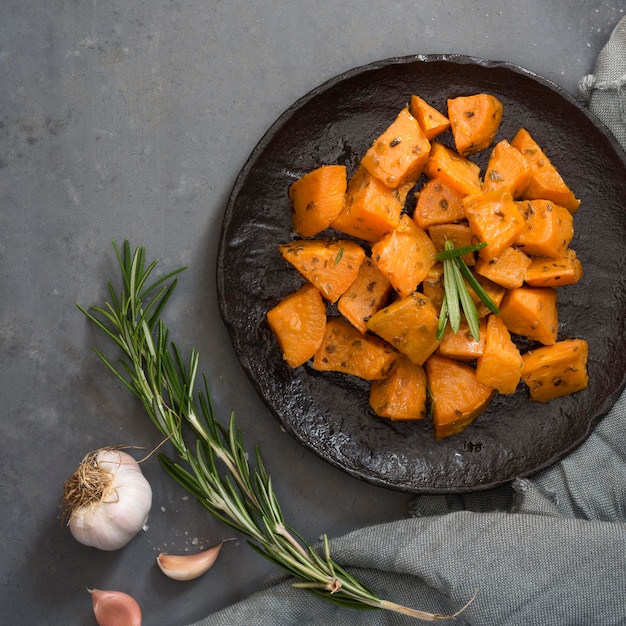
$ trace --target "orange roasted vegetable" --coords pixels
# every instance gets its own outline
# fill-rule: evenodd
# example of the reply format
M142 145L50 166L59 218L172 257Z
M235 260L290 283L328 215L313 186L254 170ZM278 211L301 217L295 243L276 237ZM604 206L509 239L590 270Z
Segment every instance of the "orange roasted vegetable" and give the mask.
M513 342L505 324L499 316L491 314L487 319L487 326L483 353L478 357L476 365L476 375L481 382L494 388L501 394L511 394L515 392L520 381L522 368L522 357L517 347Z
M524 220L509 191L497 191L478 194L466 197L462 203L471 229L479 241L488 243L478 254L482 259L489 261L500 256L505 249L510 247L523 230L525 225Z
M376 177L388 187L395 188L406 182L415 182L422 172L430 151L430 144L416 119L411 114L408 108L404 108L389 127L376 139L363 157L361 163L372 175Z
M449 186L442 179L434 178L426 182L423 187L416 195L417 200L413 218L423 230L434 224L445 224L465 220L465 213L461 204L464 194Z
M441 338L437 353L442 356L462 361L473 361L483 354L485 342L486 324L485 317L480 323L479 329L480 335L479 339L474 338L470 331L468 324L464 321L461 322L459 329L456 333L447 325Z
M513 247L508 247L499 256L488 261L481 258L477 261L474 269L476 273L488 279L497 284L509 289L521 287L526 276L527 269L531 264L531 258L518 249Z
M329 227L342 210L347 186L346 166L341 165L324 165L306 174L294 182L289 188L289 192L294 230L300 237L312 237Z
M582 265L573 249L567 249L561 258L537 257L533 259L526 271L525 281L529 286L538 287L556 287L573 284L577 283L583 276L583 270Z
M523 355L523 365L522 378L529 388L531 398L536 401L545 402L555 398L571 394L586 388L588 384L587 362L588 356L588 345L585 340L577 339L567 339L550 346L541 347L530 351Z
M480 285L490 298L495 305L499 307L507 291L505 288L474 272L474 276ZM487 306L483 303L468 283L466 282L472 300L476 306L479 318L486 317L491 312Z
M371 317L367 324L370 331L381 337L396 349L410 358L414 363L421 365L438 348L437 331L438 318L437 312L428 298L421 293L415 292L407 297L397 300L379 311Z
M342 294L356 279L360 266L365 256L363 248L355 242L348 240L299 240L279 245L279 251L285 260L292 264L301 275L319 289L323 296L330 302L336 302Z
M463 196L473 194L480 193L482 184L479 166L439 142L432 142L431 151L423 172L430 178L438 178L442 180L449 186L455 189Z
M525 190L530 180L530 166L525 156L505 139L495 145L491 153L486 169L482 188L483 192L494 191L500 189L508 190L515 199L519 198Z
M411 98L409 107L411 113L417 120L427 139L431 140L449 128L450 128L450 120L442 113L429 104L424 99L414 94Z
M337 307L339 312L356 328L363 333L367 332L367 320L376 312L385 305L392 290L391 284L370 258L366 257L361 265L356 279L338 300Z
M347 321L339 317L329 317L326 324L326 330L322 342L314 356L313 363L313 368L320 371L335 371L340 372L368 380L373 380L385 377L389 372L392 365L399 355L386 343L374 336L362 334Z
M399 222L400 215L404 207L408 186L392 189L388 187L367 171L364 167L360 166L353 175L348 182L343 208L331 225L335 229L347 234L369 242L376 241L396 227Z
M535 340L545 345L556 344L558 327L557 295L555 290L551 288L538 288L524 286L507 292L500 305L500 315L510 332Z
M438 311L440 310L443 301L444 293L443 264L441 262L437 262L429 271L422 284L422 293L429 298L434 308Z
M267 322L275 335L281 349L285 361L293 368L297 367L312 358L322 342L326 326L326 308L319 290L308 282L297 291L285 297L274 307L267 312Z
M493 95L481 93L473 95L454 98L447 101L449 118L456 149L459 154L466 156L483 150L490 146L497 132L501 122L503 110L503 104Z
M425 362L425 367L432 404L433 421L436 440L462 432L470 424L488 407L494 392L492 388L479 381L473 368L466 364L434 354Z
M525 227L517 237L514 243L528 255L558 258L562 256L567 248L573 236L573 216L567 209L556 204L551 201L538 199L518 202L516 203L525 221Z
M398 227L379 241L372 245L372 257L377 266L388 279L398 294L402 297L410 295L424 279L430 269L435 263L434 255L436 250L427 233L420 229L415 222L406 214L402 214Z
M531 169L531 174L529 183L522 195L523 199L539 199L550 200L574 213L578 209L580 202L564 181L557 169L551 162L542 149L535 141L527 130L522 128L517 133L511 142L512 146L516 148L526 157Z
M390 372L386 378L373 381L370 388L370 404L377 415L394 420L416 420L423 419L426 415L427 387L426 375L422 366L415 364L406 357L402 356L395 361Z
M434 224L428 228L428 233L436 248L438 253L445 249L445 241L450 240L454 245L454 247L461 247L470 245L475 243L475 237L467 222L448 224ZM473 266L475 263L475 258L473 253L463 254L463 259L468 266Z

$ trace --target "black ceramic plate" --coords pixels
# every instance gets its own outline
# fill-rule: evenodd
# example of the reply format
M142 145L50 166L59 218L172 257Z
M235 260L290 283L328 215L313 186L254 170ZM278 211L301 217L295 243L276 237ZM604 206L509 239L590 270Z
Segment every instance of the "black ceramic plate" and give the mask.
M349 473L381 486L417 493L449 493L481 490L532 474L552 464L583 441L618 398L626 382L626 157L610 134L570 96L546 80L515 66L465 57L437 55L396 58L352 70L327 82L294 104L272 126L251 155L236 182L225 212L218 259L218 288L221 311L240 362L264 401L287 431L316 454ZM368 406L368 385L341 374L318 373L306 364L292 371L285 363L265 319L267 310L303 283L295 271L278 256L277 245L293 239L287 189L296 178L323 164L346 164L350 174L375 137L386 128L414 92L444 112L447 98L487 91L504 102L503 121L495 141L511 137L524 126L542 146L583 203L575 216L575 237L572 243L586 272L579 285L560 288L560 338L577 337L588 339L590 387L580 393L544 404L530 402L522 384L514 396L501 396L464 433L435 442L430 422L394 423L376 417ZM472 158L484 168L487 153Z

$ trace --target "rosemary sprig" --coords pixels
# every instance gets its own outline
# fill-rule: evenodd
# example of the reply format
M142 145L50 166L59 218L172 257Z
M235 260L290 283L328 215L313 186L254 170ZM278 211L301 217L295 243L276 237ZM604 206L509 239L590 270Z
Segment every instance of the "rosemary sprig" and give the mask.
M449 240L447 240L443 251L436 254L434 258L443 262L444 294L442 305L440 311L437 332L438 340L442 337L448 323L454 333L458 332L460 326L462 310L473 338L478 341L480 337L479 320L477 310L469 292L466 281L480 299L496 315L499 311L496 305L469 269L463 258L463 255L477 251L486 246L486 242L457 247Z
M287 525L258 450L254 469L248 462L241 433L237 428L232 413L227 428L219 422L212 405L206 376L202 375L203 383L196 392L196 380L199 368L199 355L193 348L186 362L161 319L161 314L177 283L177 276L184 268L176 270L151 283L150 276L158 262L145 265L145 249L139 246L133 251L126 240L122 252L113 244L122 273L123 287L118 296L109 280L110 301L102 307L78 308L118 346L122 356L117 366L97 349L98 355L115 376L138 397L154 425L172 445L179 460L160 455L162 466L182 487L192 494L215 518L248 537L249 546L295 578L294 586L308 590L327 601L351 608L388 610L429 621L453 618L467 607L449 616L424 612L381 599L331 558L327 536L323 541L323 555L319 553ZM188 447L183 432L183 425L189 428L196 444Z

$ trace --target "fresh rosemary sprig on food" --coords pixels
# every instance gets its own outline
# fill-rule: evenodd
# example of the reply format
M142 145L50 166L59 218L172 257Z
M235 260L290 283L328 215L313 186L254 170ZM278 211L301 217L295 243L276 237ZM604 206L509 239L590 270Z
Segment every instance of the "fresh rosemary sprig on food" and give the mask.
M122 273L123 287L118 296L110 280L107 284L111 300L102 307L78 308L117 345L123 355L118 367L100 351L95 350L106 365L130 391L138 397L155 426L172 445L178 457L178 461L161 454L160 459L166 471L200 502L215 518L248 537L248 543L259 553L295 578L294 586L308 590L327 601L351 608L388 610L429 621L452 618L463 611L464 607L451 616L428 613L383 600L331 559L327 536L323 537L323 549L320 553L287 525L258 450L255 469L249 465L241 433L236 427L232 414L227 428L218 421L212 405L206 375L199 390L195 389L199 366L199 355L194 349L186 362L161 319L161 314L177 283L177 276L184 268L169 273L153 282L148 281L158 261L145 265L145 248L137 247L133 252L127 240L122 252L113 244ZM195 443L189 448L183 434L183 425L189 426Z
M464 260L463 255L477 251L486 246L486 242L457 247L449 240L447 240L443 251L436 254L434 258L443 262L444 296L440 312L437 333L438 340L442 337L448 322L454 334L459 331L462 310L473 338L478 341L480 337L479 319L476 306L469 292L467 283L489 310L496 314L499 312L498 308L470 270Z

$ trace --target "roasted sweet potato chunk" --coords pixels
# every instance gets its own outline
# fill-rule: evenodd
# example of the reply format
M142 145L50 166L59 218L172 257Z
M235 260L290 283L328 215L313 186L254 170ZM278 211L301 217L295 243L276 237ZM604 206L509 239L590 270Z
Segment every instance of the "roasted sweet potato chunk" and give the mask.
M402 297L409 296L423 280L435 262L434 256L436 250L427 233L418 227L415 221L406 214L402 214L398 227L372 246L372 257L377 266L388 279L398 294Z
M522 128L517 133L511 142L512 146L518 149L526 158L530 166L531 171L530 180L522 195L523 199L539 199L550 200L574 213L578 209L580 202L565 182L557 169L552 163L543 150L526 129Z
M337 217L343 208L344 201L347 185L346 167L342 165L324 165L306 174L290 185L289 191L294 229L297 234L302 237L313 237L328 227Z
M404 205L408 188L391 189L367 171L364 167L359 166L348 182L344 205L341 211L330 226L341 232L369 242L374 242L397 227Z
M565 208L547 200L530 200L516 203L524 219L525 227L516 238L515 245L529 255L557 258L561 257L567 248L573 236L574 231L572 214Z
M529 286L536 287L556 287L574 284L578 282L583 276L583 270L582 265L573 249L568 249L561 258L535 257L525 272L525 281Z
M482 184L479 166L459 154L441 143L434 141L431 146L430 155L424 169L424 173L430 178L438 178L442 180L449 186L455 189L464 196L472 194L480 193Z
M343 293L356 279L361 264L365 256L365 252L361 246L352 240L298 240L279 245L279 251L285 260L292 264L301 275L319 289L323 296L330 302L336 302Z
M446 224L460 221L465 219L465 213L461 204L464 194L453 188L440 179L436 178L427 181L422 188L416 195L417 200L413 218L421 229L425 229L434 224Z
M268 323L275 335L281 349L285 361L293 368L300 366L311 358L320 346L324 336L326 325L326 308L319 290L308 282L297 291L284 297L278 304L268 311L267 316Z
M553 345L557 341L558 321L557 298L556 290L549 288L537 288L524 286L506 293L499 308L501 317L510 332L535 340L545 345Z
M347 321L339 317L330 317L327 321L323 339L313 358L313 368L322 371L335 371L352 375L369 381L385 377L389 372L392 364L399 357L398 353L387 344L376 337L362 334Z
M515 392L520 381L522 368L522 357L517 347L513 342L506 326L500 317L492 314L487 319L487 326L485 336L484 352L478 357L476 365L476 375L481 382L494 388L501 394L511 394Z
M439 344L437 337L437 325L438 321L437 312L428 298L420 293L415 292L408 296L395 301L372 316L368 322L368 329L385 340L393 347L407 356L416 364L421 365L435 351Z
M461 223L441 224L434 224L428 228L428 233L438 252L444 251L446 241L451 241L455 247L460 247L470 245L475 242L476 239L467 222L459 222ZM475 257L473 253L467 253L462 258L469 267L475 265Z
M424 99L416 95L412 95L410 102L410 112L417 120L427 139L431 140L449 128L450 128L450 121L446 116L424 100Z
M430 143L424 134L418 122L411 114L408 108L404 108L398 115L393 123L375 140L362 159L361 163L370 173L390 188L396 188L403 183L416 181L422 171L430 152Z
M493 388L481 382L477 377L474 369L469 365L434 354L424 363L431 396L433 419L436 440L462 432L488 407L494 392Z
M457 152L464 156L484 150L490 146L497 132L501 122L503 110L503 104L493 95L481 93L473 95L454 98L447 101L449 118Z
M367 333L367 320L376 312L385 305L392 290L391 284L386 277L378 268L371 258L366 257L361 265L356 279L342 295L337 304L338 311L356 328L363 333Z
M588 356L588 345L585 340L577 339L567 339L550 346L546 346L530 351L523 355L523 363L522 378L528 386L531 398L536 401L545 402L555 398L571 394L586 388L588 384L587 362Z
M389 374L385 378L373 381L370 388L370 404L377 415L393 420L417 420L422 419L426 416L427 386L426 376L423 367L412 362L406 356L402 356L395 361Z
M508 247L499 256L488 261L479 258L474 268L476 273L507 289L512 289L520 287L523 285L528 267L531 265L532 259L518 249L513 247Z
M505 139L497 143L492 150L486 169L482 188L483 192L499 190L508 190L514 199L519 198L525 190L530 180L530 167L525 156Z
M479 256L487 261L499 257L506 248L510 247L525 227L524 220L509 191L495 191L466 197L462 203L471 229L479 241L489 244L479 251Z
M445 329L436 353L452 359L463 361L472 361L480 357L483 353L485 343L486 323L486 318L481 320L479 328L480 334L479 339L474 338L466 321L462 321L460 325L459 330L455 333L448 324Z

